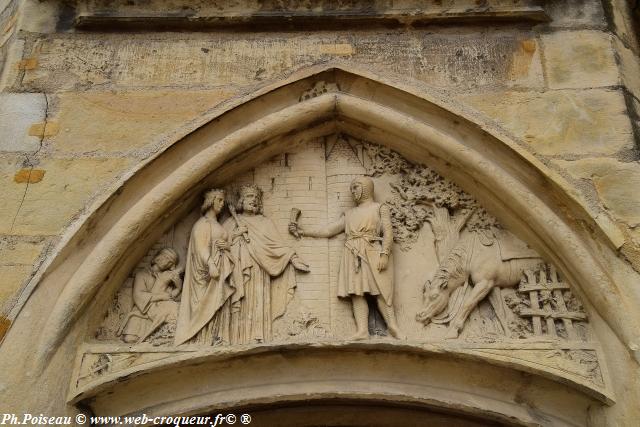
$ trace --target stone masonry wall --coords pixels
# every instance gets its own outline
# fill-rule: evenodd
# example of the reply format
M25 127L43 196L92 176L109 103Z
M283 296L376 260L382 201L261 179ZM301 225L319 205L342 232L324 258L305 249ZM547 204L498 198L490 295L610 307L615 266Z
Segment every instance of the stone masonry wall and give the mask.
M104 194L111 183L158 150L159 138L218 104L311 65L333 61L410 78L442 90L503 126L537 153L538 158L565 176L573 185L583 204L599 214L598 221L620 238L621 254L640 272L640 166L638 112L640 108L640 49L634 29L632 4L623 0L552 0L544 3L551 22L454 24L419 28L360 27L330 31L311 31L112 32L78 31L70 24L76 2L0 0L0 189L0 314L8 315L25 285L82 211ZM160 8L163 1L150 2Z

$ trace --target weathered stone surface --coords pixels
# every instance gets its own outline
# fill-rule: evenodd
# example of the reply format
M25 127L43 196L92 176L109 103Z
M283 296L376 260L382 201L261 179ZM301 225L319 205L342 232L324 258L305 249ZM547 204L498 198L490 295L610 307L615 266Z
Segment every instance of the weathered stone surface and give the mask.
M23 0L20 15L20 28L24 31L38 33L46 33L55 32L57 23L61 9L58 3L53 1Z
M628 46L638 53L640 45L636 31L634 29L634 16L633 3L626 0L609 0L606 2L610 4L609 9L612 21L612 31L622 40L624 44ZM637 15L637 10L635 12Z
M2 182L2 203L0 203L0 234L11 234L16 214L24 195L25 188L25 184L17 184L15 181L15 175L17 171L24 169L24 165L25 158L17 156L3 156L0 159L0 182Z
M19 240L14 237L0 237L0 264L5 265L32 265L33 263L39 256L46 243L44 238L36 239L35 241Z
M452 36L418 31L410 37L396 32L380 33L363 31L354 36L341 33L318 33L312 38L299 34L271 33L246 36L222 35L215 39L193 35L174 37L157 36L151 39L138 34L129 34L125 37L112 34L99 37L60 36L39 41L35 49L39 66L26 72L21 86L30 90L38 88L49 91L100 86L114 88L165 86L192 87L246 86L281 76L295 70L331 60L348 60L365 67L370 65L421 80L433 86L466 88L476 86L496 85L542 87L542 77L539 50L532 34L515 34L500 32Z
M461 96L460 98L493 119L530 145L534 151L544 155L565 155L614 154L621 150L633 148L634 144L631 123L627 114L624 98L621 92L599 89L576 92L571 90L543 92L503 92L492 94L485 93L477 95Z
M3 55L2 66L2 72L0 76L0 88L4 89L12 86L17 83L21 72L17 66L22 57L25 45L25 41L22 39L15 39L11 43L7 43L1 50Z
M106 92L66 93L59 95L59 106L55 114L60 123L60 131L53 141L53 150L64 152L114 152L134 151L142 148L165 133L179 128L183 123L193 119L233 94L230 90L223 89L195 91L191 90L179 91L164 90L156 91Z
M16 265L6 266L0 265L0 276L2 279L0 289L0 308L16 295L21 286L29 277L29 275L33 269L33 266L29 265Z
M613 39L618 59L618 64L622 82L629 91L633 94L636 99L640 99L640 58L631 49L624 45L620 39L615 36Z
M545 3L545 10L551 18L550 27L583 27L585 26L605 28L606 24L604 9L601 2L597 0L547 0Z
M3 305L11 301L20 287L28 278L34 269L36 262L46 244L47 240L45 237L32 238L27 240L14 236L0 236L0 314L4 314Z
M640 223L640 197L638 189L640 189L640 162L634 162L622 163L614 159L599 158L571 161L557 161L556 163L565 169L573 176L580 179L588 179L592 181L603 206L609 210L614 217L626 223L631 227L637 227Z
M4 187L11 203L2 207L1 232L28 235L47 235L59 233L88 202L91 195L98 192L110 183L112 179L132 164L134 160L126 158L88 159L45 159L38 165L39 169L46 171L42 181L33 184L17 183L12 179L15 171L9 171L12 182Z
M46 100L44 95L39 93L31 94L6 93L0 95L0 151L7 151L11 152L22 151L36 151L40 146L40 137L28 134L32 124L43 121L46 113Z
M292 29L304 30L319 29L350 29L366 27L405 28L413 26L423 26L434 23L466 23L491 19L521 22L544 22L549 19L539 0L490 0L479 3L474 0L437 1L403 0L360 0L338 1L316 0L281 2L242 0L231 2L191 1L188 8L182 8L180 3L159 0L147 1L142 5L127 1L78 1L75 27L84 30L125 29L130 30L143 28L149 31L164 29L183 31L196 30L243 30L250 29L254 31Z
M605 32L583 30L585 31L566 31L553 33L542 37L542 41L544 52L544 64L549 86L554 89L569 88L588 88L617 85L619 81L618 71L615 59L611 36Z

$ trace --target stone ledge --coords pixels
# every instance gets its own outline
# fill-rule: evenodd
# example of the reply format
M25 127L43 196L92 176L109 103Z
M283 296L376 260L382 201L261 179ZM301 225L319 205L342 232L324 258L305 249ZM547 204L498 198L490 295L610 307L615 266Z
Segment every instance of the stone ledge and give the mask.
M360 27L370 28L375 26L388 28L411 27L421 27L425 25L492 21L492 23L521 21L535 23L546 22L550 20L542 6L504 6L502 7L463 7L453 8L435 7L430 10L402 9L390 9L382 11L364 9L327 11L304 10L284 11L278 10L196 14L192 12L164 13L140 13L114 12L99 10L79 13L75 19L75 28L86 31L177 31L244 30L257 31L311 29L334 29Z
M614 399L605 365L601 364L603 381L600 385L588 380L577 371L572 372L556 357L550 357L550 353L566 351L587 351L600 355L601 351L596 344L588 342L551 340L513 340L495 343L488 342L442 341L425 344L411 341L399 341L381 338L364 341L306 341L205 348L196 346L164 347L155 347L149 344L131 345L113 343L107 344L85 344L79 351L68 397L69 403L83 402L104 394L111 394L113 389L123 385L128 387L140 378L163 374L169 371L184 370L219 364L225 365L234 360L242 361L243 366L249 364L251 358L265 356L278 356L287 359L298 357L313 359L320 353L335 352L343 355L347 352L370 355L376 352L399 356L414 355L429 359L443 357L460 362L469 361L484 363L514 371L527 373L567 385L607 404L614 404ZM118 368L118 357L126 362ZM97 363L102 369L94 371Z

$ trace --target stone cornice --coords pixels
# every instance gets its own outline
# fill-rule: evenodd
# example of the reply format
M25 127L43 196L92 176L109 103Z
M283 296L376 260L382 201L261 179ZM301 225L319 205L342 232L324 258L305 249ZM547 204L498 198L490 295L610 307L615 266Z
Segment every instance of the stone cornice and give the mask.
M549 20L541 0L524 0L512 2L492 1L482 5L466 0L452 1L445 5L407 0L358 2L352 2L347 6L337 5L333 2L316 0L309 6L290 7L286 9L260 2L246 0L233 7L216 8L210 5L187 1L183 7L174 6L160 7L162 2L157 1L142 5L133 5L96 2L77 2L74 24L79 30L98 31L112 31L116 30L141 31L173 30L190 31L206 31L223 29L254 30L336 29L366 27L402 28L454 23L519 22L539 23Z

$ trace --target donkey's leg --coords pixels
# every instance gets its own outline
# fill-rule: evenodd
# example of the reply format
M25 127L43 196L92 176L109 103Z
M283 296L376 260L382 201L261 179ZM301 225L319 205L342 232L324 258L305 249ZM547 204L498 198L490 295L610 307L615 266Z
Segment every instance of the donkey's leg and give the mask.
M460 332L462 329L466 320L473 310L479 303L483 299L484 299L494 286L494 280L482 280L475 285L461 307L459 312L451 322L445 338L450 339L454 339L458 337Z
M508 331L507 318L502 297L501 288L496 286L495 285L489 294L489 301L493 308L499 323L502 329L504 334L507 335Z

